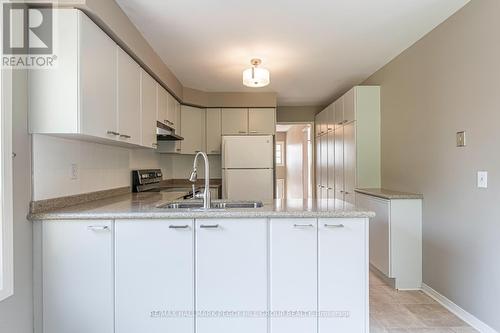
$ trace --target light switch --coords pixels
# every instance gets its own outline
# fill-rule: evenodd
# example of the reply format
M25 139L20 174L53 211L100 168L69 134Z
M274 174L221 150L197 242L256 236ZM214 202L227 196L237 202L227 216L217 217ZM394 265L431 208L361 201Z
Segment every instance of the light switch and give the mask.
M456 137L456 143L457 147L465 147L466 145L466 140L465 131L460 131L462 132L457 132Z
M480 188L488 188L488 172L486 171L479 171L477 174L477 187Z

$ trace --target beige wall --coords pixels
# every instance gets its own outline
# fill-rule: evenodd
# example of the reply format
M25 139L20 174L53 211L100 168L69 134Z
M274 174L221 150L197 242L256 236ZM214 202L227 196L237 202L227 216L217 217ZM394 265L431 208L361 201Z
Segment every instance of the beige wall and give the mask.
M364 84L381 85L382 115L382 181L385 188L424 193L423 228L424 282L500 332L500 224L497 212L500 196L500 161L498 129L500 122L500 90L498 81L500 77L500 0L475 0L371 77ZM489 189L476 189L476 173L479 169L489 171ZM455 148L455 132L466 129L468 144L466 148Z
M277 111L277 122L314 122L316 114L322 110L322 107L316 106L278 106Z

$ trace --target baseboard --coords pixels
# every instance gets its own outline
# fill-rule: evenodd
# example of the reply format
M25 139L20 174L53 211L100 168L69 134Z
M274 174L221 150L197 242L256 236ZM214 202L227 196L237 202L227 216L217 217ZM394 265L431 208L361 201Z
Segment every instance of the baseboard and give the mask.
M500 333L495 330L477 318L454 303L450 300L433 289L424 283L422 285L422 291L424 292L443 306L458 317L471 326L475 329L482 333Z

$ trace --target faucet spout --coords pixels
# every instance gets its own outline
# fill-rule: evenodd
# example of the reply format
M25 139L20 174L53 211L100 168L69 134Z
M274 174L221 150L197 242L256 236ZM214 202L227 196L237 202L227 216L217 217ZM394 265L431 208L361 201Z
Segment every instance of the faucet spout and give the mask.
M209 181L210 181L209 177L210 173L209 168L209 162L207 154L203 152L198 152L195 156L193 164L193 170L189 179L193 184L197 179L197 166L198 156L202 156L204 160L205 174L205 186L204 191L201 195L197 195L193 193L193 196L199 198L201 197L203 199L203 203L204 209L211 209L211 198Z

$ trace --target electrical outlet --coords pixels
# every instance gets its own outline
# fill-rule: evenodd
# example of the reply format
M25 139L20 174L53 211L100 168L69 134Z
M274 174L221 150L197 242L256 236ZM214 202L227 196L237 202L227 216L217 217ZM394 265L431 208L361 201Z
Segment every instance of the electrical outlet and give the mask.
M477 187L480 188L488 188L488 172L486 171L479 171L477 174Z
M71 180L78 180L79 173L78 164L74 163L70 165L72 166L71 167L70 174Z
M465 131L460 131L462 132L457 132L456 137L456 143L457 147L465 147L466 145L466 140Z

